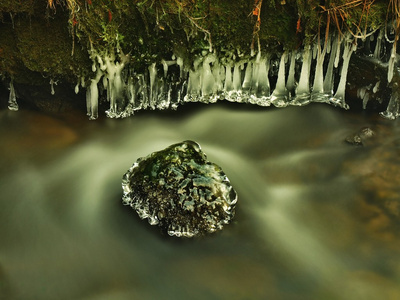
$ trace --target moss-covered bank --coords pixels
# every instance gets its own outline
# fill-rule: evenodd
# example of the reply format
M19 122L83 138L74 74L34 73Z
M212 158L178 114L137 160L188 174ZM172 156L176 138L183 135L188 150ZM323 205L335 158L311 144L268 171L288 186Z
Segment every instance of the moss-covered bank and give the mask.
M119 45L126 53L131 52L131 61L141 67L144 61L153 61L156 56L162 57L177 51L189 59L192 54L211 47L220 51L237 51L249 55L252 47L273 51L295 48L314 39L320 32L325 33L328 24L330 30L351 31L355 34L361 35L366 30L372 30L386 24L387 17L393 17L392 10L387 0L364 1L334 0L327 1L315 0L199 0L195 1L183 0L138 0L134 1L122 0L62 0L58 1L34 0L17 1L13 0L5 0L0 3L0 71L3 77L12 78L17 82L41 82L41 77L62 77L72 82L88 70L90 44L99 51L112 51Z
M298 49L317 40L326 38L335 32L341 35L348 33L359 38L364 37L370 32L387 26L395 31L388 34L397 41L399 24L396 9L399 5L397 0L132 0L27 0L21 1L5 0L0 3L0 74L5 83L12 81L17 84L39 85L58 80L72 86L82 77L86 78L86 85L90 84L89 78L93 77L92 64L96 54L103 56L115 54L119 51L129 54L129 65L138 72L145 71L151 63L177 55L188 65L192 63L195 56L202 52L216 51L220 57L249 57L259 50L270 53L281 53L285 50Z

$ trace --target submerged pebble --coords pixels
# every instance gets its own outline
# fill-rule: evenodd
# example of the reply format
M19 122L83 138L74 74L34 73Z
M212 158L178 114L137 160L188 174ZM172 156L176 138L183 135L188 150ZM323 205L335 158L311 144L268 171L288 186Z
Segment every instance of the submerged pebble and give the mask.
M364 146L365 141L371 138L375 135L375 133L371 128L367 127L363 127L356 133L350 135L346 137L345 142L352 145L360 146Z
M208 161L205 154L197 143L192 141L184 141L184 142L172 145L163 150L152 153L146 157L138 159L124 175L122 180L123 196L123 203L132 207L142 219L148 218L150 225L158 225L167 231L169 235L180 237L191 237L217 231L221 229L232 220L235 212L235 205L237 201L237 195L225 174L219 166Z

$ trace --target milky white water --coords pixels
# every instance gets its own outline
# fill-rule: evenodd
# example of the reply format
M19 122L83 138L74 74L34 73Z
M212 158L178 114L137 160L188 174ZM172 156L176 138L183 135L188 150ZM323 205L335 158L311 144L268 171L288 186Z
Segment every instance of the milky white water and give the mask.
M315 104L304 107L255 109L241 104L221 104L210 105L190 104L176 112L141 112L131 118L120 120L102 118L94 122L75 116L52 117L29 111L0 110L0 134L2 146L0 153L0 299L303 299L400 299L400 205L398 195L400 132L397 122L364 115L358 115L325 105ZM133 210L121 204L121 177L137 158L187 139L198 142L210 160L221 166L239 195L234 222L216 234L194 239L180 239L162 235L157 228L140 219ZM368 125L377 135L360 147L344 144L344 138Z

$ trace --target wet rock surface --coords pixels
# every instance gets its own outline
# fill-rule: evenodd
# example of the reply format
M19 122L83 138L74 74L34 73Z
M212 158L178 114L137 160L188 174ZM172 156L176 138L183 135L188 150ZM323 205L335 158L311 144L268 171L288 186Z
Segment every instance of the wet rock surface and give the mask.
M142 219L148 218L150 225L158 225L165 230L172 236L182 237L191 237L217 231L230 222L234 215L237 196L227 177L219 166L208 161L205 154L197 143L192 141L184 141L184 142L172 145L163 150L153 153L146 157L137 160L123 177L122 185L123 191L123 203L132 207Z
M357 146L364 146L364 145L366 141L371 139L375 134L375 133L371 128L367 127L363 127L357 132L347 136L345 140L346 143Z

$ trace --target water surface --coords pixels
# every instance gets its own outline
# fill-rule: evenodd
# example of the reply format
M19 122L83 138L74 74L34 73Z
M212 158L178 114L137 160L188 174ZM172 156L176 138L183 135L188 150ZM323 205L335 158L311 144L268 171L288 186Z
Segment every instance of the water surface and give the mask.
M241 105L221 103L209 106L192 104L175 112L141 112L131 118L122 120L102 119L91 123L78 114L51 116L30 111L0 111L0 134L3 145L0 150L0 299L287 299L400 299L400 187L400 130L397 121L389 121L364 114L354 114L325 105L316 104L302 107L255 109ZM235 220L221 232L203 238L181 239L168 237L138 217L133 210L121 204L121 177L137 158L187 139L196 140L211 160L221 166L230 179L239 196ZM343 139L367 125L375 131L375 136L365 142L363 147L346 144Z

